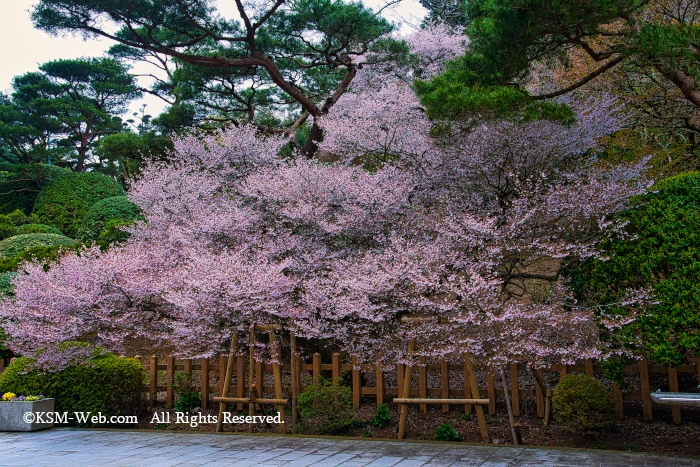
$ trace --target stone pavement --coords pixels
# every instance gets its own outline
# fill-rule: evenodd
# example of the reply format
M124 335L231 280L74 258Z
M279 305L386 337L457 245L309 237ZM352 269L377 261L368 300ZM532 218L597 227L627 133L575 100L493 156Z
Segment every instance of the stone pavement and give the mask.
M92 466L146 466L151 467L182 466L263 466L366 467L463 466L498 467L504 466L575 467L601 466L617 467L658 466L663 467L686 466L700 466L700 459L677 458L635 453L583 450L527 448L458 444L369 440L259 436L242 435L108 430L91 430L62 428L30 433L0 433L0 466L54 466L69 467Z

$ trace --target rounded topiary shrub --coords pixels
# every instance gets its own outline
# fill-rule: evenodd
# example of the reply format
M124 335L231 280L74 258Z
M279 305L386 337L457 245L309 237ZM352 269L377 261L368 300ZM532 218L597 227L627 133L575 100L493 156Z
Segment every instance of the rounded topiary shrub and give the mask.
M128 222L137 218L140 212L139 207L133 203L125 196L115 196L98 201L90 208L82 223L82 226L77 236L81 241L98 240L105 229L109 221L115 220L124 222Z
M610 429L615 426L615 409L608 390L602 383L591 377L581 374L571 374L562 378L555 389L552 401L555 416L559 425L572 433L585 434L591 434L600 433Z
M39 233L47 233L59 235L63 235L63 233L57 228L53 226L45 224L26 224L16 227L16 235L30 234Z
M39 194L35 202L33 213L39 218L40 222L52 225L56 227L67 235L72 236L76 235L82 223L90 208L97 202L107 198L124 195L124 191L120 184L111 177L98 173L82 173L76 172L61 176L48 184Z
M10 364L0 376L0 392L12 392L18 394L42 394L56 399L55 411L60 412L90 412L95 416L99 411L106 417L117 415L138 415L144 407L146 393L145 372L140 362L132 358L124 358L108 353L99 353L85 364L71 366L63 370L55 372L42 372L34 367L32 358L20 357Z
M0 258L7 258L15 256L30 248L40 246L53 246L60 245L71 246L76 244L76 241L63 235L48 233L38 233L32 234L17 235L0 241Z

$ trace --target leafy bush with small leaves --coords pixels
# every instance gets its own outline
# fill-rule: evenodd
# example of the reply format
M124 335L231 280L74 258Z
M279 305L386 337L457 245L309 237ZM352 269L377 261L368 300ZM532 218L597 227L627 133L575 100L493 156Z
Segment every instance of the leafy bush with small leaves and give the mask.
M82 241L98 240L110 221L117 221L128 222L136 219L140 212L139 207L133 203L125 196L115 196L98 201L90 208L82 223L82 226L76 237Z
M352 403L352 390L338 379L332 381L321 376L306 382L304 391L298 397L299 409L301 420L299 427L301 432L312 434L342 434L361 423L353 417L355 413Z
M136 359L119 357L113 354L97 350L91 360L83 364L72 366L58 372L42 372L34 366L32 358L20 357L10 364L0 376L0 392L14 392L20 394L42 394L56 399L56 411L101 413L107 417L115 415L138 415L145 406L146 387L145 382L145 372L140 362Z
M37 246L28 248L14 256L10 257L4 257L0 256L0 272L5 272L16 271L20 264L25 261L40 261L48 264L57 260L66 252L79 250L83 247L79 242L72 245L65 245Z
M36 234L29 234L17 235L0 241L0 258L10 258L22 253L29 248L40 246L74 246L77 242L72 239L62 235L44 233L42 234L38 233Z
M38 163L34 164L18 164L12 167L11 170L0 172L0 208L0 213L11 213L17 209L29 215L33 208L37 197L41 189L52 180L56 179L60 176L71 173L70 169Z
M174 410L177 412L190 412L195 408L200 407L201 403L201 393L196 388L191 376L183 372L176 375L176 381L171 385L176 396L176 401L174 405Z
M374 417L371 423L376 427L384 427L388 426L391 420L391 417L388 405L384 403L376 407L376 412Z
M447 422L445 422L435 430L434 435L434 439L440 441L463 441L463 436L453 427Z
M16 235L28 234L37 233L48 233L60 235L63 235L61 231L57 228L53 226L45 224L37 224L33 223L31 224L27 224L21 225L16 228Z
M39 218L42 223L53 225L69 236L75 236L80 229L83 221L92 206L99 201L110 197L123 196L124 191L121 185L114 179L106 175L92 172L74 172L62 176L48 183L39 194L35 203L33 213Z
M606 431L614 427L615 423L615 417L614 406L607 388L600 382L593 378L583 374L569 374L562 378L556 386L552 400L554 412L558 424L568 431L578 434L594 434Z

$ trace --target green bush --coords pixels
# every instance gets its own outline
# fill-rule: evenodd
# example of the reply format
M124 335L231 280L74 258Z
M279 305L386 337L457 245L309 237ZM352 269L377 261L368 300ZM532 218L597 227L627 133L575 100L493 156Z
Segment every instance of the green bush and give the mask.
M59 235L63 235L63 233L57 228L53 226L45 224L26 224L16 227L16 235L30 234L37 233L47 233Z
M457 431L447 422L445 422L435 430L434 435L434 439L440 441L462 441L463 439L462 435Z
M173 408L177 412L190 412L195 408L201 406L201 393L197 389L191 377L185 372L176 374L176 382L172 384L173 390L176 396L176 401Z
M343 384L340 379L332 381L321 376L311 381L307 381L304 391L298 396L299 412L301 417L300 430L307 433L316 434L341 434L358 425L359 421L354 418L354 411L352 401L352 392L351 388Z
M20 254L30 248L40 246L55 246L59 245L68 246L72 246L78 243L74 240L62 235L48 233L29 234L17 235L0 241L0 258L10 258Z
M82 241L96 240L100 239L101 235L106 229L109 222L114 221L128 222L137 218L140 212L139 207L128 200L127 196L118 196L107 198L99 201L92 206L83 220L81 229L78 233L77 238Z
M384 427L388 426L391 420L391 416L390 413L389 408L386 403L382 403L376 408L376 412L372 422L375 427Z
M572 433L589 434L599 433L611 429L615 424L615 409L608 390L602 383L593 378L583 374L569 374L561 379L555 389L552 401L554 413L558 424Z
M124 190L118 182L109 176L93 172L83 173L76 172L64 175L48 183L37 197L33 212L42 223L53 225L69 236L75 236L80 229L83 220L92 206L99 201L107 198L124 195Z
M82 244L76 243L71 246L63 245L41 246L31 247L12 257L6 257L0 256L0 273L16 271L21 262L36 261L46 263L50 263L59 259L65 252L78 250L82 248Z
M0 213L10 213L16 210L20 210L24 213L29 214L33 209L37 196L41 190L46 184L62 175L70 173L69 169L43 164L18 164L8 171L0 172L0 208Z
M657 183L651 191L634 199L630 209L621 214L622 220L627 221L625 236L617 234L601 244L601 251L608 261L591 260L584 263L572 274L572 281L578 298L599 309L605 317L631 315L636 307L623 305L622 301L628 289L651 289L651 300L641 310L634 321L620 330L618 336L621 342L640 342L642 348L632 348L655 362L674 366L682 363L686 354L700 355L700 173L694 172L673 177Z
M17 394L42 394L56 399L56 412L90 412L94 414L100 412L107 417L118 415L138 415L144 407L146 391L144 369L138 360L131 358L123 358L104 352L99 352L88 363L69 367L61 371L48 373L37 370L33 364L33 359L22 357L15 360L0 376L0 392L13 392Z

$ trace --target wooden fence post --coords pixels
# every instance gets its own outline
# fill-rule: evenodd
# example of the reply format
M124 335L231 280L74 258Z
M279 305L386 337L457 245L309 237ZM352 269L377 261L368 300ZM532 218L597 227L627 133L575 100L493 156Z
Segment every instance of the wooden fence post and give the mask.
M157 394L158 372L158 356L153 355L150 357L149 374L149 390L150 406L155 407L157 403Z
M650 422L653 420L651 399L650 394L650 385L647 359L642 359L638 365L640 377L641 391L643 407L643 416L645 422Z
M315 380L320 377L321 375L321 357L320 353L314 353L312 357L312 369L313 379Z
M420 366L419 367L419 398L427 398L427 377L426 356L420 356L419 359ZM420 404L419 409L422 413L427 413L427 404ZM443 398L445 398L443 393Z
M379 361L376 366L376 405L378 406L384 403L384 399L385 385L383 372L381 366L381 361Z
M200 360L201 372L200 370L201 390L201 405L202 409L207 409L208 405L209 395L209 361L207 358L203 358Z
M353 355L352 360L353 369L352 372L352 381L353 403L353 407L356 411L360 406L361 384L361 376L357 357Z
M403 378L399 377L398 384L399 390L403 395L404 398L410 398L410 384L413 367L407 365L405 370L403 373ZM408 404L401 404L399 408L400 414L398 436L399 441L405 437L408 412ZM412 358L412 354L415 350L415 339L411 338L408 344L408 358Z
M593 360L591 359L586 359L584 363L586 375L593 378L594 376L595 378L594 373Z
M184 360L184 371L187 376L191 378L192 376L192 361L191 359L188 359Z
M447 360L443 358L440 362L441 382L441 396L444 400L449 398L449 376L448 365ZM442 413L449 413L449 404L442 404Z
M299 371L300 363L299 358L296 354L296 335L292 331L290 334L290 348L291 384L292 414L292 426L296 427L298 419L297 403L299 386L299 379L300 375Z
M518 369L518 364L511 364L510 367L511 389L512 397L512 408L513 416L520 417L520 396L519 392Z
M623 399L623 395L621 390L617 383L613 381L613 394L615 406L616 416L617 420L623 420L624 418Z
M169 355L166 360L167 361L166 378L166 407L171 408L173 407L173 386L175 371L175 357Z
M397 394L398 398L409 397L405 395L403 393L403 385L402 383L404 379L405 366L401 363L397 364L397 378L398 382L397 387Z
M496 404L495 381L494 374L491 368L487 368L487 393L489 401L488 410L490 415L494 415L496 412Z
M237 355L236 368L237 381L236 388L236 397L240 398L244 398L245 388L246 375L245 368L245 355ZM236 407L237 411L243 411L243 403L238 403Z
M676 367L668 367L668 371L669 387L670 392L678 392L679 390L678 386L677 369ZM672 408L672 418L674 424L680 424L682 420L680 407L673 405Z
M340 354L336 352L332 354L332 379L334 382L340 378Z

